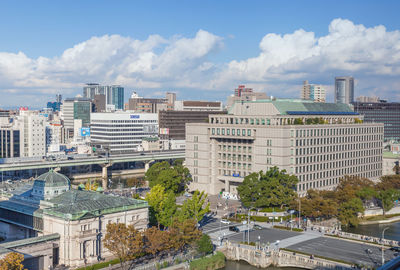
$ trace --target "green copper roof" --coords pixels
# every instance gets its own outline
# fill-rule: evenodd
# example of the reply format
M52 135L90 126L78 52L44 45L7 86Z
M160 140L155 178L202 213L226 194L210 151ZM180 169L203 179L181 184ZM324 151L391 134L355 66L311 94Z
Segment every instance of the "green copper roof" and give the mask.
M66 186L70 186L70 182L69 178L62 174L60 174L52 170L51 170L48 172L43 174L36 178L36 180L40 180L45 182L46 187L55 187Z
M270 103L274 105L280 113L282 115L288 115L287 111L306 112L353 112L353 110L348 104L332 103L326 103L314 102L309 100L295 99L262 99L264 100L248 101L236 101L235 105L236 104L245 103Z
M50 200L49 203L53 204L53 207L42 210L44 214L59 217L66 220L73 220L84 219L117 212L141 208L147 208L148 206L147 202L130 198L118 196L106 195L98 192L79 190L70 190Z
M1 244L0 245L1 248L9 249L10 248L15 248L19 247L33 244L47 241L56 240L60 238L60 235L57 233L53 233L55 234L51 234L37 237L33 237L20 240L12 241L13 242L8 242Z

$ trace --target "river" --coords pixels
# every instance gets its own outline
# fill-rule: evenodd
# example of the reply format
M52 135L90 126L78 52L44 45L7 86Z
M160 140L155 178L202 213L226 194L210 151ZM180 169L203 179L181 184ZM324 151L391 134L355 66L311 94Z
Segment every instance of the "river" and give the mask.
M364 225L360 225L356 228L352 228L344 229L344 231L359 234L377 237L381 238L382 236L382 230L387 227L390 227L385 232L384 238L393 240L400 241L400 222L396 222L394 223L382 224Z
M226 261L226 266L223 268L221 269L226 270L252 270L261 269L254 266L252 266L247 263L242 261L238 262L232 261ZM272 267L264 268L264 269L271 270L303 270L305 269L299 268L288 267L284 268Z

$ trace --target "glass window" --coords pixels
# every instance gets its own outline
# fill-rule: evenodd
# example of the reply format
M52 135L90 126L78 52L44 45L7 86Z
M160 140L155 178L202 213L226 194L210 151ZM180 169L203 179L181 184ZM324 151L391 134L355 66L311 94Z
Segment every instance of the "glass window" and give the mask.
M248 129L247 131L247 135L250 136L251 136L251 129Z
M212 128L212 135L215 135L215 128Z
M222 135L225 135L225 130L226 129L222 128Z
M230 129L225 130L227 131L227 135L230 135Z
M217 128L217 135L220 135L220 128Z
M242 129L242 136L246 136L246 130L244 129Z
M232 129L232 135L235 135L235 129Z
M237 135L240 136L240 129L237 129Z

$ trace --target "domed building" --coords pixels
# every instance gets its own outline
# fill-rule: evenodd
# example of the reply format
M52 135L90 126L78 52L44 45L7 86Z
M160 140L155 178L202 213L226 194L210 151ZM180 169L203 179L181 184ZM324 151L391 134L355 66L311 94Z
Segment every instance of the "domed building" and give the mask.
M8 240L23 239L15 242L17 246L21 249L21 242L26 243L27 249L19 251L26 257L25 268L37 269L29 265L42 265L45 270L60 264L75 268L90 263L94 263L112 256L103 246L103 241L108 223L125 223L129 225L134 225L136 229L143 230L148 226L148 202L130 198L103 194L101 188L96 191L89 191L78 189L71 189L71 181L64 175L51 170L36 178L32 184L17 189L7 194L3 194L0 203L0 236ZM11 249L13 242L8 242L3 248L0 242L0 250L4 254Z
M65 192L70 190L70 180L64 175L56 172L52 170L41 175L35 179L32 190L32 195L45 200L48 200Z

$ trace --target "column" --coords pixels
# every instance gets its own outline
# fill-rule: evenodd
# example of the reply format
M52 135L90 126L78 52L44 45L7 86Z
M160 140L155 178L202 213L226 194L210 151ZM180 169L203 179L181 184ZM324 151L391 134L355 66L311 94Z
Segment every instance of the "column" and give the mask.
M229 180L225 180L225 191L229 193L230 193L230 187Z

